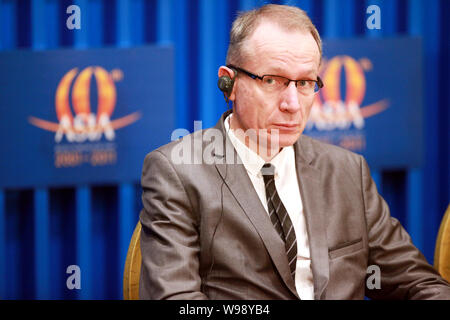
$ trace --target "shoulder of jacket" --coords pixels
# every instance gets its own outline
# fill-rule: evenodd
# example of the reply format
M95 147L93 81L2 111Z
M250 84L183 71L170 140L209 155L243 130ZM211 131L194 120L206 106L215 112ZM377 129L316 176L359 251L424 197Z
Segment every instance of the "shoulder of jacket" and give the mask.
M350 161L350 163L359 164L362 156L356 153L344 148L324 142L314 138L308 136L302 135L302 143L308 146L312 155L312 161L323 159L336 162L344 165L348 165Z

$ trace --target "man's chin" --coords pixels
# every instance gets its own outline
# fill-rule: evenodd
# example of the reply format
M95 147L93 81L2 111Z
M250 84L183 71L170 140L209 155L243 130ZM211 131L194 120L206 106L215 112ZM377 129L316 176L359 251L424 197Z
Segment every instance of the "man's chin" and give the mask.
M300 136L301 135L297 133L295 134L291 134L285 135L287 134L281 134L279 137L279 147L282 148L291 146L296 143Z
M299 132L287 133L273 133L273 132L268 136L265 134L260 135L259 138L260 145L267 147L272 150L276 149L278 150L284 147L292 146L298 139L300 135Z

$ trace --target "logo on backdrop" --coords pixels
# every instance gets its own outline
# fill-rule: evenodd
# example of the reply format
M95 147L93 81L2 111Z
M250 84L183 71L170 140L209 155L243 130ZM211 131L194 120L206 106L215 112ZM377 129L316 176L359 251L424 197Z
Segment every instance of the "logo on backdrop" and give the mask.
M306 127L307 134L323 141L341 146L354 151L363 151L365 148L365 137L364 133L365 119L375 115L385 110L389 105L389 101L385 99L368 105L363 106L363 103L366 91L366 80L364 71L372 71L372 64L370 60L365 58L358 61L351 57L345 56L336 56L329 60L323 62L320 75L325 85L316 97L312 107L310 117ZM344 85L340 82L345 78ZM344 91L345 96L341 95Z
M72 167L88 163L92 165L103 165L115 163L117 157L115 144L116 130L127 126L140 119L140 112L135 112L123 117L112 120L112 115L116 105L117 92L114 82L119 81L124 77L121 71L116 69L109 72L98 66L90 66L78 73L78 68L73 68L64 75L57 86L55 97L55 104L57 123L30 116L28 122L37 127L54 133L55 147L55 167ZM91 107L91 80L93 76L96 80L97 96L97 109L95 114Z

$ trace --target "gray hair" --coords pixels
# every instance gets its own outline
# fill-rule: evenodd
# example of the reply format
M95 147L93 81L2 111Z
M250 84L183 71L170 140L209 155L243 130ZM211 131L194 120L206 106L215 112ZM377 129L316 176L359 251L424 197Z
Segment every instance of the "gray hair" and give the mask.
M281 27L287 30L297 30L311 33L317 44L320 52L320 57L322 57L322 42L319 33L306 12L299 8L291 6L285 5L268 4L259 8L240 13L233 23L230 33L230 40L226 60L226 64L238 64L242 63L245 55L243 52L243 44L253 33L262 20L266 19L276 23Z

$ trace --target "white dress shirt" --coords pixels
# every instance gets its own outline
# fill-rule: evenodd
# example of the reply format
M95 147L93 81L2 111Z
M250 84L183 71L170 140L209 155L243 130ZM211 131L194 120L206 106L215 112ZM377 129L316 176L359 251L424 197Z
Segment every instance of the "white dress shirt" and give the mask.
M302 300L313 300L314 296L313 275L312 276L310 253L306 225L297 177L295 162L294 146L289 146L282 149L270 162L275 168L275 185L278 193L288 213L293 225L297 241L297 257L295 277L295 282L297 293ZM225 120L225 127L228 135L241 160L254 187L267 213L268 211L265 189L264 179L260 172L265 162L261 157L246 146L234 133L230 128L230 121L232 113Z

